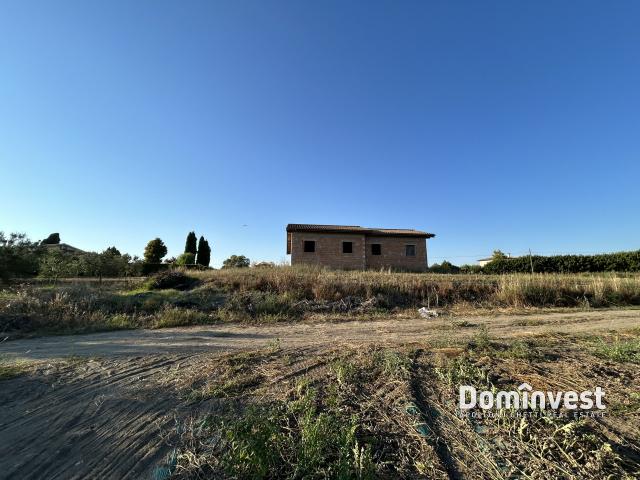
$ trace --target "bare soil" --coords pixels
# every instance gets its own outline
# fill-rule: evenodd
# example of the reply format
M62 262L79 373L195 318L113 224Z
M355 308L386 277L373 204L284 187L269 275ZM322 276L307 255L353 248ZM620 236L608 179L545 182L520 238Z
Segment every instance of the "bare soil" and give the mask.
M550 388L587 387L600 378L616 400L624 403L626 390L638 390L638 369L631 367L619 368L606 361L595 360L569 344L565 349L560 339L561 335L604 335L640 327L640 310L608 310L516 316L476 316L448 318L266 325L230 325L152 330L133 330L84 335L31 338L0 343L0 356L13 360L34 362L28 374L0 382L0 478L162 478L167 457L179 444L180 430L187 420L207 414L215 415L223 406L217 398L195 398L189 394L224 376L220 365L232 352L275 351L275 355L255 358L243 389L249 392L259 390L263 396L287 390L302 375L319 378L336 356L378 345L432 349L432 354L419 353L415 360L409 389L415 403L428 412L432 385L427 378L438 350L446 353L446 346L462 345L478 333L480 327L485 325L489 336L496 339L549 337L557 356L535 364L522 359L486 360L490 368L499 376ZM451 459L451 450L443 446L448 438L467 438L456 430L433 421L429 426L444 439L431 444L410 435L413 452L432 459L434 467L429 476L447 478L482 478L482 469L472 455ZM637 463L640 453L627 439L639 438L637 411L630 422L615 416L599 423L598 428L622 452ZM404 390L383 382L375 396L386 419ZM401 435L403 426L388 420L388 438Z

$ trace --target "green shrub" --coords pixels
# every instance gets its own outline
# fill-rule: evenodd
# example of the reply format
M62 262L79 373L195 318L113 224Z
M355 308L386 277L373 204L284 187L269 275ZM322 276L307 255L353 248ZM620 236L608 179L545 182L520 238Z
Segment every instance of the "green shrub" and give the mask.
M107 327L111 329L117 330L122 329L133 329L138 327L133 317L123 314L116 314L107 319Z
M428 270L433 273L448 274L455 274L460 273L460 267L457 266L445 260L440 264L433 264Z
M601 341L597 343L594 349L594 354L599 357L617 362L630 363L640 363L640 339L621 340L620 338L616 338L613 342L607 343L601 340Z
M180 255L179 255L174 264L177 266L184 266L191 265L195 264L195 254L194 254L190 252L187 252Z
M165 308L156 315L155 321L153 326L156 328L162 328L186 326L206 324L211 323L212 321L211 317L205 313L194 310L175 308Z
M170 270L158 273L149 280L147 284L148 288L153 289L168 289L185 290L191 288L197 283L196 279L187 275L181 271L177 270Z
M303 312L294 306L294 299L287 293L279 294L267 292L253 291L248 292L233 292L227 299L221 310L222 316L230 320L257 319L262 320L267 319L270 321L281 319L290 319L298 316Z
M233 478L314 478L337 479L375 479L376 469L369 446L358 441L357 434L359 426L356 418L344 414L337 410L319 411L314 402L313 394L307 390L300 398L287 403L283 402L265 407L249 407L241 419L217 425L217 429L223 432L224 438L219 454L222 467Z

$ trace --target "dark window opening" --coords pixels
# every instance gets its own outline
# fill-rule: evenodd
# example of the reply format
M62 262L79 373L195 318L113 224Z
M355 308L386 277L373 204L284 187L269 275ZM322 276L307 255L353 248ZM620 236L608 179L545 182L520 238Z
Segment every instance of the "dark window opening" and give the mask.
M342 242L342 253L352 253L353 251L353 242Z
M374 255L381 255L381 244L371 244L371 254Z
M408 256L412 256L412 257L416 255L416 246L414 245L405 245L405 255Z
M311 253L315 252L315 241L309 241L305 240L304 243L304 252Z

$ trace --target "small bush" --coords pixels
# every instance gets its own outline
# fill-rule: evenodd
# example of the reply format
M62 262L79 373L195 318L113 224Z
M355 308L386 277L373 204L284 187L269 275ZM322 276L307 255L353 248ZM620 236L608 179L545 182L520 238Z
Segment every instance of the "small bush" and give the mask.
M266 292L255 292L238 292L230 295L220 313L225 318L229 320L244 320L255 319L260 320L267 319L271 321L282 319L290 319L298 316L301 312L294 306L294 302L288 294L278 294Z
M175 308L165 308L155 317L154 328L162 328L198 325L212 323L212 318L206 314L195 310Z
M160 272L151 278L148 283L148 288L153 289L167 289L186 290L193 287L198 282L195 278L188 276L180 270L170 270L168 271Z
M107 327L111 329L117 330L122 329L132 329L137 328L137 323L135 322L133 317L127 315L121 314L117 314L110 317L107 321Z
M617 338L611 343L606 343L602 340L594 347L594 354L601 358L618 362L627 363L640 363L640 339L622 340Z
M343 386L355 383L359 375L360 371L356 364L346 359L338 359L331 365L331 369L335 375L337 383Z
M175 265L182 266L192 265L195 264L196 257L194 253L188 252L182 253L184 254L179 255L175 262Z

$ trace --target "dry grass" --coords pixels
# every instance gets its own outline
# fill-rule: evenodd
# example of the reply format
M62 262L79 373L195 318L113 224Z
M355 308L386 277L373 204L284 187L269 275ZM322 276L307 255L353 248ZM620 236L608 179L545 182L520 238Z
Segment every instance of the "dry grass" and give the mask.
M593 307L629 305L640 305L640 276L609 274L578 275L566 274L522 274L495 276L487 275L457 275L400 273L384 271L338 271L307 267L276 267L256 269L235 269L195 272L189 272L202 281L227 291L257 291L286 294L293 298L333 301L349 297L369 298L379 297L382 303L389 306L413 306L418 304L433 307L449 306L462 303L470 303L477 306L510 307Z
M274 267L262 268L172 272L164 280L180 280L175 286L154 281L128 283L120 282L61 282L55 286L37 282L0 291L0 333L12 335L30 333L69 333L132 328L157 328L221 322L244 322L263 323L309 319L314 320L340 321L350 318L373 318L392 315L399 317L410 311L413 316L417 307L444 309L452 315L507 311L511 313L538 309L595 308L640 305L640 276L605 274L592 275L526 274L500 276L421 274L366 271L335 271L313 268Z
M30 363L23 361L7 360L0 357L0 381L5 380L11 379L25 374L31 370L32 366Z

